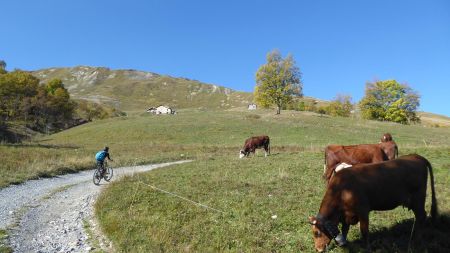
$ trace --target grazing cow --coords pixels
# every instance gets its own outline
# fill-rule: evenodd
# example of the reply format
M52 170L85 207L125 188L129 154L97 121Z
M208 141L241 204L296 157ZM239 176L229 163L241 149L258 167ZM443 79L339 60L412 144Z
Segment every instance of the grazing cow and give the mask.
M389 161L398 157L398 148L396 143L392 140L391 141L383 142L382 142L378 144L383 151L386 156Z
M266 156L271 153L270 152L270 140L268 136L254 136L256 137L251 137L246 140L242 150L240 150L240 154L239 158L244 158L242 157L249 156L251 152L252 153L255 154L255 150L258 148L264 148L265 152L265 156Z
M383 134L383 135L381 139L381 142L386 142L393 141L392 135L390 133L387 133Z
M325 161L323 178L328 182L332 176L335 168L338 164L343 163L353 165L361 163L373 163L380 162L384 161L388 159L379 144L362 144L360 145L352 145L348 146L334 145L328 145L325 149Z
M437 203L435 195L434 180L432 168L428 160L421 156L415 154L402 156L397 159L373 164L358 164L349 169L343 169L335 174L328 186L317 215L309 217L309 221L312 226L313 236L316 250L322 253L333 238L341 246L346 244L346 238L350 225L360 224L360 230L363 238L368 244L369 212L373 210L391 210L401 205L413 211L419 226L423 223L426 218L425 204L427 185L427 171L430 175L430 181L432 198L431 209L431 218L435 218L437 214ZM342 235L338 228L338 223L342 223Z

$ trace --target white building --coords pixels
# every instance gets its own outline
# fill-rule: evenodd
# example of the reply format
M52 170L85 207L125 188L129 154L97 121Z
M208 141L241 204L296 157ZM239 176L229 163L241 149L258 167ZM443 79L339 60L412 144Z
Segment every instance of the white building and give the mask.
M257 109L257 105L253 103L248 105L248 110L256 110Z
M175 114L175 111L169 107L161 105L157 107L152 107L148 109L147 108L147 112L154 114Z

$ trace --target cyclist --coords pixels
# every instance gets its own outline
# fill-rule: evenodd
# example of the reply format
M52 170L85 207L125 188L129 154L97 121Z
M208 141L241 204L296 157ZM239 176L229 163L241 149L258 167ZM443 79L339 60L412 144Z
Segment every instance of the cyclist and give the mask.
M109 147L105 147L104 149L96 153L95 158L97 163L97 167L100 166L101 170L101 175L103 176L105 170L104 165L104 161L107 157L109 159L107 160L114 161L110 158L109 151Z

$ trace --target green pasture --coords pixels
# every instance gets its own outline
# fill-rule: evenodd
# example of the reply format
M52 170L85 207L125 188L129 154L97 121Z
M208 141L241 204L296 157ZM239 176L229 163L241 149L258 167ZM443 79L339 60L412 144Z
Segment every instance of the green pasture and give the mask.
M313 252L312 236L306 223L308 216L316 214L325 188L321 178L323 166L323 148L329 144L377 143L383 133L390 132L399 146L400 154L417 153L427 157L434 166L437 196L441 213L450 213L450 155L450 128L432 128L419 125L404 125L351 118L328 117L308 112L283 111L281 115L274 115L273 111L259 110L255 112L235 109L226 111L180 110L177 115L160 116L140 114L97 121L56 134L38 138L29 143L13 145L0 145L0 152L4 162L0 164L0 187L32 178L92 168L94 153L105 145L109 145L114 167L188 159L193 162L140 174L108 185L96 204L96 211L103 230L114 243L116 250L120 252ZM380 252L392 251L403 252L410 248L416 251L428 250L433 253L438 249L450 250L449 236L450 218L443 215L440 228L425 228L427 243L408 243L413 214L406 209L399 208L388 212L371 213L371 228L372 250ZM262 134L270 135L272 156L265 158L260 150L254 158L238 159L238 152L247 137ZM359 241L359 229L352 226L350 233L350 251L358 251L364 247ZM208 209L154 189L151 185L218 210ZM333 251L342 253L342 249L334 247Z
M310 151L288 152L274 149L273 155L266 158L261 154L254 158L240 160L234 155L218 156L197 160L191 163L158 170L128 178L110 185L97 202L96 211L104 232L114 241L117 249L121 252L314 252L310 226L306 222L308 216L317 213L325 188L321 176L323 163L321 152ZM401 208L386 212L375 212L371 214L372 249L379 252L407 251L413 215L411 211ZM440 210L445 213L450 211L449 172L450 158L437 150L420 149L414 150L430 158L434 166L437 194ZM427 228L425 236L430 239L424 247L424 243L412 244L412 248L420 252L427 249L434 253L439 249L450 250L450 244L447 239L450 234L450 230L447 226L437 230ZM350 232L349 240L353 242L349 248L357 252L365 247L359 240L359 228L355 225ZM210 209L188 201L180 197L201 203ZM450 226L450 219L445 216L442 221ZM163 192L158 189L179 195L179 197ZM335 248L335 252L344 252L340 249ZM430 200L427 204L428 212Z
M274 115L273 111L259 110L255 113L244 110L218 111L182 110L176 115L155 116L144 113L92 122L53 135L36 138L31 142L19 144L0 144L0 188L32 178L53 176L58 174L93 168L93 154L107 144L111 149L111 154L115 161L114 166L134 165L185 159L200 159L220 155L236 155L244 140L251 135L268 134L271 138L273 148L285 151L321 151L325 145L333 143L344 144L371 143L378 142L382 133L387 132L392 133L400 148L431 147L448 147L450 142L449 128L431 128L418 125L407 126L391 123L387 123L348 118L322 117L315 113L307 112L283 111L282 115Z

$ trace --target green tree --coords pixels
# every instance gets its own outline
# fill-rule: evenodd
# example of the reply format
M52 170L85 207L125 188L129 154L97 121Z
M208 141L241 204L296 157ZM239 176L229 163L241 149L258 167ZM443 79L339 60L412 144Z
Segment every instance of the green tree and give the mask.
M53 78L55 79L52 79L45 85L47 93L54 95L56 90L60 88L61 88L65 90L63 83L61 79Z
M407 85L398 83L396 80L388 80L384 81L378 81L371 83L367 83L366 86L365 95L359 104L363 118L371 119L391 121L404 124L420 121L416 113L417 109L420 104L420 96Z
M4 60L0 60L0 74L5 74L7 73L6 68L6 62Z
M335 99L334 99L327 108L328 115L335 116L349 117L353 108L353 106L351 102L351 97L346 95L337 95Z
M78 113L81 117L85 118L89 121L91 121L94 119L103 119L111 116L102 106L96 103L90 102L83 100L79 100L78 103L77 109Z
M317 108L317 113L321 114L319 115L322 116L327 113L327 107L325 106L321 106Z
M72 124L75 104L70 98L69 92L65 89L61 80L57 79L52 80L44 85L40 85L40 80L28 72L17 70L10 72L5 72L0 75L0 121L2 126L6 126L13 121L19 124L25 125L39 131L45 130L66 128ZM4 68L6 64L0 60L0 68Z
M76 104L71 100L68 92L60 80L55 79L50 81L44 85L40 85L37 89L37 94L31 98L25 99L23 105L26 121L31 123L30 127L40 131L48 131L54 129L59 129L67 127L72 119Z
M301 111L305 111L305 102L304 101L300 101L298 105L298 110Z
M267 64L261 65L256 74L256 85L254 93L255 101L261 106L266 108L272 105L275 105L277 109L277 114L279 114L284 105L290 102L293 96L302 96L302 92L301 73L298 67L296 66L294 58L290 55L283 59L279 51L275 50L267 54Z
M23 115L23 101L27 98L32 97L36 95L39 84L39 79L27 72L17 70L0 75L0 116L3 120L7 121L21 118Z

